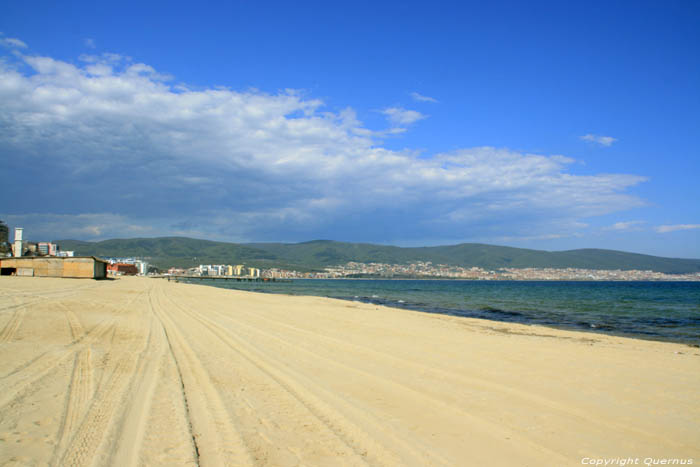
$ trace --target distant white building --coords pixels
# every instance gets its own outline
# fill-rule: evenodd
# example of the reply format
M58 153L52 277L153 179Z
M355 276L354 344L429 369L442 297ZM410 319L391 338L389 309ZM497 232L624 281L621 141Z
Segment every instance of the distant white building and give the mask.
M139 275L147 275L148 271L148 263L144 261L137 261L135 264L139 272Z
M14 257L21 257L23 253L23 228L18 227L15 228L14 245L13 254L14 252Z

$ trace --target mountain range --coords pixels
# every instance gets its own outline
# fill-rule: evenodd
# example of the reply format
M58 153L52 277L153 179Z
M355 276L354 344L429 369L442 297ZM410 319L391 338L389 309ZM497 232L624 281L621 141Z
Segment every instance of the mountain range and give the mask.
M162 237L156 238L113 239L96 242L65 240L57 242L63 250L74 250L76 255L86 255L110 257L143 257L160 269L171 267L190 267L202 264L245 264L249 266L264 268L274 267L304 271L320 270L329 266L341 265L351 261L369 263L405 264L420 261L430 261L434 264L467 267L479 267L491 270L507 267L563 268L647 270L673 274L695 273L700 271L700 259L688 259L668 258L612 250L594 249L581 249L555 252L471 243L443 246L421 247L402 247L372 244L318 240L300 243L250 243L240 244L179 237Z

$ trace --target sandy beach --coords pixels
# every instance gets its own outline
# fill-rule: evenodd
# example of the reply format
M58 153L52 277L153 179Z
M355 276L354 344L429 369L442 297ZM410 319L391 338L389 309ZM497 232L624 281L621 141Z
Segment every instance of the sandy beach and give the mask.
M140 277L106 281L2 277L0 289L0 465L193 465L212 466L429 465L550 466L593 464L600 459L638 459L638 465L661 460L700 463L700 349L689 346L429 314L332 299L249 293Z

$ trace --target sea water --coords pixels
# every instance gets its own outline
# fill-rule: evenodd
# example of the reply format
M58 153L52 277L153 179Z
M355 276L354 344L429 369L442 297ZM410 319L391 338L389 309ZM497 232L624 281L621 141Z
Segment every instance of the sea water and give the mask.
M287 282L244 282L217 280L204 280L200 283L226 288L281 294L322 296L382 305L425 312L547 326L687 343L693 345L700 345L700 282L595 282L555 281L496 281L337 279L331 280L309 279L297 279Z

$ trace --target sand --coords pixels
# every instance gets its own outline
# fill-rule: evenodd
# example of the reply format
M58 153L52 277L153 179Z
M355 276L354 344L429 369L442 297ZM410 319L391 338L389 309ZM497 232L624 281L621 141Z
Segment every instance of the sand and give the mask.
M195 465L210 466L381 465L538 466L585 465L600 459L637 459L640 466L650 459L700 462L700 349L681 344L664 343L420 313L332 299L249 293L140 277L108 281L0 277L0 465Z

